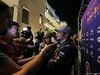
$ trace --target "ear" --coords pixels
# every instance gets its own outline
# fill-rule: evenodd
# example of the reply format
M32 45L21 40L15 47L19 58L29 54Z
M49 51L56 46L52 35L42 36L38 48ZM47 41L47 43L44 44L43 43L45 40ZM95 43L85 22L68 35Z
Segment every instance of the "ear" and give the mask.
M69 34L67 33L66 32L65 37L68 37Z

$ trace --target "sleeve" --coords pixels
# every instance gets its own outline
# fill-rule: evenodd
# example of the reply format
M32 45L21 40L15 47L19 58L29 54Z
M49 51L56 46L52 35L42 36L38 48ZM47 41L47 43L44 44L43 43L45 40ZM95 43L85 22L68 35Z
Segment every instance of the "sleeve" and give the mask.
M14 61L17 62L18 60L15 53L14 56L9 48L9 46L2 44L0 44L0 51L6 55ZM17 51L17 53L18 53L18 52Z
M8 61L9 57L4 54L0 51L0 68L2 66Z

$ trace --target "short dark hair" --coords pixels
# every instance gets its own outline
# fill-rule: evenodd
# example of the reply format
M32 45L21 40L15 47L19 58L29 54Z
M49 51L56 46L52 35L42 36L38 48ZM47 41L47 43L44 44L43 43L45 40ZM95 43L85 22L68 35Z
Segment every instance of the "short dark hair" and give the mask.
M51 39L52 36L50 34L46 34L44 38L47 39Z
M67 39L68 42L71 38L71 35L68 34ZM66 34L64 31L64 36Z
M20 27L18 23L13 21L12 20L12 24L8 27L10 28L15 25L15 26Z
M68 35L67 40L69 41L71 39L71 35Z
M7 4L2 1L0 1L0 13L7 10L7 9L11 9L10 8Z
M29 26L27 26L28 30L31 30L31 27Z

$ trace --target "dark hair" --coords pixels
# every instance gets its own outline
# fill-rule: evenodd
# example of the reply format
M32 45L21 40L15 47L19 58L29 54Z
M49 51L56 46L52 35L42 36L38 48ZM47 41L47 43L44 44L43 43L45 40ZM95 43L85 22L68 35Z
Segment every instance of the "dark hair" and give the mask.
M48 33L45 35L50 35L52 38L52 33Z
M68 42L71 38L71 35L68 34L67 38ZM64 36L66 34L64 31Z
M49 38L50 40L52 36L51 35L47 33L44 38L47 39Z
M27 26L28 30L31 30L31 27L29 26Z
M12 24L8 27L10 28L15 25L15 26L20 27L18 23L13 21L12 20Z
M69 41L71 39L71 35L68 35L67 40Z
M5 11L10 8L7 4L2 1L0 1L0 13L4 11Z

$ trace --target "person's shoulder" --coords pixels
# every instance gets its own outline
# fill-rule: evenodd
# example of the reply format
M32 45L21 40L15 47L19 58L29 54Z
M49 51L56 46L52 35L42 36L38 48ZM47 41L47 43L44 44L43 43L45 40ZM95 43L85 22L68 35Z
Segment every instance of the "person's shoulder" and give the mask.
M62 48L66 50L68 49L72 49L72 46L70 45L66 45Z
M61 50L65 52L71 50L72 52L73 46L71 43L69 43L63 46L65 47L61 48L63 49Z
M9 58L7 55L5 55L1 50L0 52L0 67L4 64L6 63Z
M8 58L7 54L6 56L1 50L0 53L0 60L2 56L3 57L7 57Z
M73 46L74 45L70 42L68 42L65 46L65 48L72 48Z
M5 42L4 39L0 38L0 44L4 45L8 45L7 44L6 40Z

